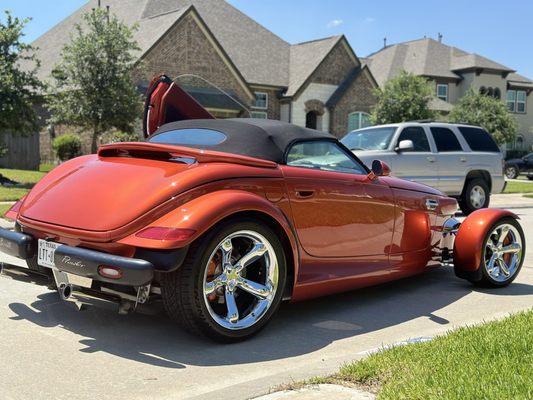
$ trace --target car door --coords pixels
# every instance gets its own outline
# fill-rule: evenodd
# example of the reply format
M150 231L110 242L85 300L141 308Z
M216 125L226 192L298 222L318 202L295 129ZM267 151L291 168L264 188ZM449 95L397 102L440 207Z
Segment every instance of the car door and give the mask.
M524 157L525 171L528 175L529 175L533 174L533 153L530 153Z
M406 126L397 135L394 141L394 146L396 154L391 157L392 164L391 167L395 175L401 178L425 184L434 187L438 187L438 170L439 166L435 154L432 149L432 145L424 128L420 126ZM413 149L399 150L399 143L405 140L409 140L413 142Z
M432 127L430 129L437 151L437 160L439 167L439 177L438 188L447 194L452 195L458 195L462 192L466 175L466 168L468 165L468 154L464 151L456 134L453 130L446 127Z
M313 257L326 258L360 258L368 268L376 270L388 270L387 253L390 247L394 226L395 210L392 192L388 185L379 179L372 181L368 179L366 170L349 152L342 148L334 141L314 141L294 144L289 151L286 164L281 167L286 180L287 190L297 236L305 252Z

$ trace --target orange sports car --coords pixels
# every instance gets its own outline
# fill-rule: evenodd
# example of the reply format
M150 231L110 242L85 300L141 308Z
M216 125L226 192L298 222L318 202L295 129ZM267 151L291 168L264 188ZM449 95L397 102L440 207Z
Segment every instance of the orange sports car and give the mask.
M455 218L457 202L433 188L392 177L388 167L377 159L370 170L332 135L277 121L256 119L214 119L205 109L170 79L161 75L149 87L144 122L147 141L104 145L96 153L64 162L48 174L5 215L16 221L15 230L0 230L0 251L26 260L29 270L5 265L4 273L18 279L29 274L40 278L31 281L53 286L63 299L81 304L113 303L124 313L160 300L170 316L188 330L226 343L250 337L264 327L276 312L282 300L297 301L381 283L424 272L435 265L453 265L456 275L478 285L497 287L508 285L517 277L525 257L525 238L517 216L508 211L492 209L475 211L461 225Z

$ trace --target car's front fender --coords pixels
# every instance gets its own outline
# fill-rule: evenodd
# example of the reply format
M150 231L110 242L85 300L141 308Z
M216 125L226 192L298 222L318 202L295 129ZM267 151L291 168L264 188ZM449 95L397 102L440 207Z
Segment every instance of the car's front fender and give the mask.
M472 273L478 271L480 265L483 252L483 242L489 230L497 221L505 217L509 217L518 219L518 216L510 211L498 209L482 209L476 211L469 215L461 225L455 239L453 255L455 271L460 272Z

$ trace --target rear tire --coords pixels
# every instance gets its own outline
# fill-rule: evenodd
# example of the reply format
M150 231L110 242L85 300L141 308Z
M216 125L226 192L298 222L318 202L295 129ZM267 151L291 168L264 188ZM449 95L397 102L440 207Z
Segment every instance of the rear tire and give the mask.
M515 179L519 176L519 172L518 168L514 165L510 165L506 167L505 168L505 176L509 179Z
M484 179L476 178L471 180L467 181L462 195L459 202L459 206L464 214L468 215L477 210L488 207L490 203L490 191L487 183Z
M528 180L533 180L533 175L529 175L527 176Z
M496 288L508 286L518 275L522 267L526 248L526 244L523 230L519 223L513 218L507 217L499 220L488 230L484 240L481 261L479 266L481 273L481 280L468 280L476 286ZM520 251L516 253L503 253L503 261L498 257L496 252L490 249L498 248L498 239L502 228L507 228L508 232L504 238L504 240L500 247L508 247L511 245L519 246ZM508 273L504 274L503 264ZM492 257L496 260L491 265Z
M170 317L192 334L202 334L216 341L227 343L244 340L259 332L269 321L280 306L286 280L286 261L282 245L275 233L268 227L254 220L246 219L228 221L218 226L192 244L182 266L175 271L162 275L161 281L162 297L165 308ZM252 253L257 255L239 271L239 262ZM245 290L241 288L247 282L255 286L251 289ZM251 294L252 289L257 290L255 295Z

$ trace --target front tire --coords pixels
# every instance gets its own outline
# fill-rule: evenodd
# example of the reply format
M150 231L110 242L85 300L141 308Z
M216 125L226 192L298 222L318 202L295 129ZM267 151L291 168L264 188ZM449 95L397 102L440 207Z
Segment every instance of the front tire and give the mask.
M195 242L190 248L186 259L181 267L175 271L162 276L161 285L163 301L168 315L191 333L204 335L219 342L234 342L246 339L260 331L269 321L278 309L281 302L287 275L286 261L282 245L277 236L270 228L253 220L248 219L229 221L218 226Z
M514 218L507 217L500 220L493 225L488 231L483 243L483 247L481 260L479 268L481 269L481 279L476 281L470 280L476 286L497 288L508 286L518 275L521 269L524 260L526 243L522 227Z
M460 207L464 214L468 215L477 210L488 207L490 202L490 191L487 182L483 179L477 178L471 180L466 183L464 190L459 202Z

